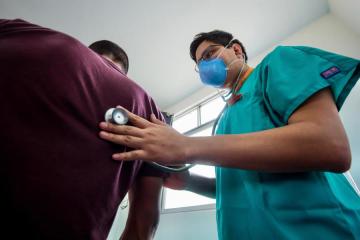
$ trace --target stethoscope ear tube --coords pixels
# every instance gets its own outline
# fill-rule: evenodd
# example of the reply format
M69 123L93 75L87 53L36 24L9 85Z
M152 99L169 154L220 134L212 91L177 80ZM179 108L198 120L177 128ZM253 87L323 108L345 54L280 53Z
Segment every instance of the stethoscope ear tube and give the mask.
M175 172L173 173L187 171L189 169L195 166L195 164L191 164L180 167L172 167L159 164L155 162L147 162L147 163L155 168L160 170L164 172Z
M214 136L215 134L216 129L219 121L222 115L227 107L227 104L225 104L224 108L223 108L215 120L212 128L212 132L211 135Z

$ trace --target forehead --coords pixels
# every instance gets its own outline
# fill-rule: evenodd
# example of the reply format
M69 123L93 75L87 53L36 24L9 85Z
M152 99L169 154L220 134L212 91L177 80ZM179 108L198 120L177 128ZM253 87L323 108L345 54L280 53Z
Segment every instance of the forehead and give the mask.
M215 42L204 40L206 41L204 41L200 44L196 50L195 54L196 60L197 62L200 59L206 49L210 46L215 44L217 43L213 43Z

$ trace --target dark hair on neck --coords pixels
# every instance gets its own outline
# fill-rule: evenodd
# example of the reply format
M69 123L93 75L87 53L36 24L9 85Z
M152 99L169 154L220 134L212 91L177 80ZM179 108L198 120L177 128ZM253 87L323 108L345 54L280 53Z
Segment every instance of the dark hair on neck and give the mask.
M88 47L100 55L105 55L109 56L112 60L121 64L124 68L127 74L129 66L129 61L128 57L126 53L121 47L114 43L108 40L101 40L93 43Z
M205 41L209 41L213 42L217 44L221 44L221 45L230 47L235 43L239 44L245 57L245 62L247 62L248 58L245 47L243 45L238 39L233 39L233 35L230 33L224 31L218 30L212 30L214 31L207 32L203 32L196 35L190 45L190 55L192 59L196 62L196 58L195 54L197 49L202 42Z

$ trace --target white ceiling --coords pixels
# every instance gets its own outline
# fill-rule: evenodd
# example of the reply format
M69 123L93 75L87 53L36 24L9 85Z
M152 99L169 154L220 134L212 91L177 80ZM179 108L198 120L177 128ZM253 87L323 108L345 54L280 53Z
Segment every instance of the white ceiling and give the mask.
M358 0L328 0L331 12L339 18L346 24L350 27L360 35L360 1Z
M174 104L202 87L197 74L193 71L194 65L189 56L189 45L194 35L200 32L220 29L232 32L247 46L249 56L253 57L297 30L328 12L329 8L327 0L208 0L204 1L182 0L154 0L150 1L138 0L109 0L105 1L93 0L26 0L0 0L0 18L20 18L67 33L77 38L87 45L95 40L104 39L112 40L122 46L128 53L130 60L129 76L151 94L161 108L165 108ZM345 13L348 11L359 19L359 14L352 10L351 4L359 4L359 0L329 0L331 9L345 21L352 23ZM353 24L360 32L359 24ZM343 2L347 2L350 6L344 6Z

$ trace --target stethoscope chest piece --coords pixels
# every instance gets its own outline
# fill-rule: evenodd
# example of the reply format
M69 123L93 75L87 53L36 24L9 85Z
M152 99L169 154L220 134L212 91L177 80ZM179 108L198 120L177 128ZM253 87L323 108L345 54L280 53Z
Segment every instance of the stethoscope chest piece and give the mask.
M105 114L105 121L108 122L120 125L124 125L127 124L128 120L128 115L125 110L124 110L120 108L111 108L107 110Z

